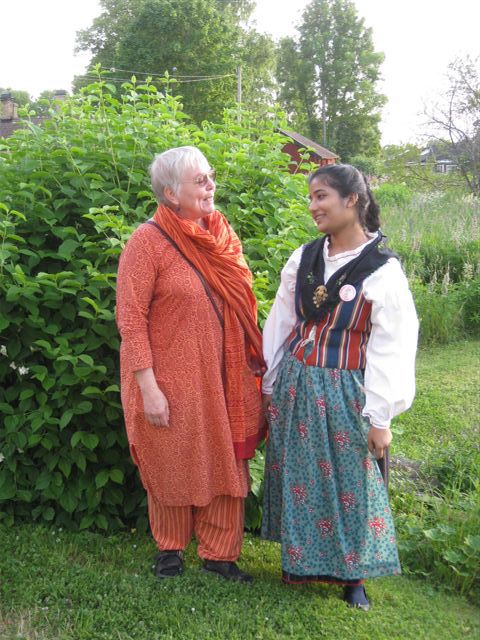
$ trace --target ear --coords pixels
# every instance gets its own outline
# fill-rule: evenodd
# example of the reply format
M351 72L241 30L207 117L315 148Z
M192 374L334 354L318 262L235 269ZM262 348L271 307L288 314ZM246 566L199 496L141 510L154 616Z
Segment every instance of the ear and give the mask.
M357 205L358 201L358 194L356 193L351 193L347 198L346 206L349 207L354 207Z
M179 205L179 201L176 195L172 189L172 188L168 186L164 188L164 195L167 199L170 202L174 205L177 206Z

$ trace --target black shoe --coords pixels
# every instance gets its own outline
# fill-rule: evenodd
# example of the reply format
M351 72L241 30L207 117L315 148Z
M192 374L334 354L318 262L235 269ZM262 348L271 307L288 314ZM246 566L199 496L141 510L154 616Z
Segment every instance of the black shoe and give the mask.
M184 570L183 561L183 555L182 551L176 550L160 551L155 558L155 563L153 569L154 575L159 578L171 578L182 574Z
M352 608L358 608L364 611L368 611L370 607L370 604L366 594L365 589L363 585L356 585L354 586L345 586L343 598L345 602L347 602L348 606Z
M253 577L245 573L239 569L235 562L229 561L222 561L204 560L203 567L203 571L209 573L215 573L226 579L239 582L250 583L253 581Z

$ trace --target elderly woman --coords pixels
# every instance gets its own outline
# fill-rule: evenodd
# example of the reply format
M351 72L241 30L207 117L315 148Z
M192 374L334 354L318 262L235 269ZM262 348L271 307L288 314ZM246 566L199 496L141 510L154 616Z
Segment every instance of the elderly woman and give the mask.
M203 570L231 580L248 582L252 579L236 565L243 541L244 500L248 491L248 461L263 436L264 422L257 378L264 368L261 350L261 339L256 322L256 303L251 287L252 277L243 256L240 241L224 217L214 206L215 173L202 153L196 147L178 147L157 155L150 168L153 189L159 205L152 219L137 228L127 243L120 260L117 289L117 322L121 336L121 379L122 401L131 453L148 495L148 507L151 530L159 550L154 571L158 578L173 577L183 573L183 552L194 534L198 541L198 554L203 560Z

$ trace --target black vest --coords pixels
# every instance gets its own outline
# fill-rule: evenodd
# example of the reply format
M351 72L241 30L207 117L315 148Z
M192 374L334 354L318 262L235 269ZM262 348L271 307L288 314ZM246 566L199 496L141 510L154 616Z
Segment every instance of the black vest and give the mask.
M327 236L315 240L305 245L297 275L295 297L296 313L301 320L318 322L340 302L340 289L347 284L354 285L364 280L392 257L398 256L386 247L386 237L379 230L377 237L365 247L358 256L336 271L324 285L325 264L323 254L324 246Z

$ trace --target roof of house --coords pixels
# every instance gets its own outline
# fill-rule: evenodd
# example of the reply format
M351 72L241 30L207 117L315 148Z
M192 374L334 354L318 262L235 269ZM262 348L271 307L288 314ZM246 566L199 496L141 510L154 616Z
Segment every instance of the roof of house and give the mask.
M437 164L441 163L446 164L450 164L455 165L456 161L451 159L448 149L443 148L438 145L433 144L421 150L420 157L421 162L427 161L429 159L433 159Z
M316 154L325 159L335 159L339 157L339 156L325 148L313 141L300 134L286 130L280 129L279 131L285 136L290 138L301 146L306 148L310 148L314 150Z

